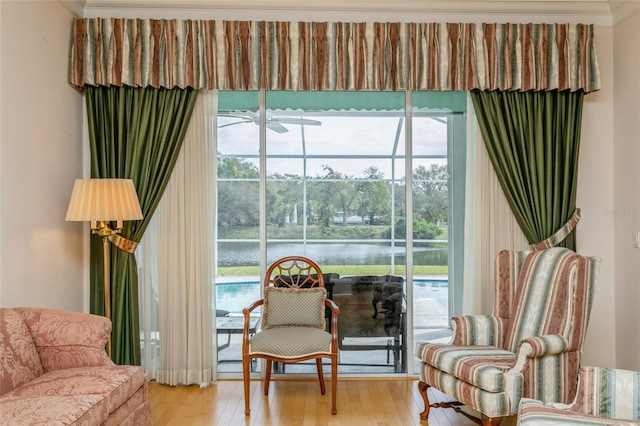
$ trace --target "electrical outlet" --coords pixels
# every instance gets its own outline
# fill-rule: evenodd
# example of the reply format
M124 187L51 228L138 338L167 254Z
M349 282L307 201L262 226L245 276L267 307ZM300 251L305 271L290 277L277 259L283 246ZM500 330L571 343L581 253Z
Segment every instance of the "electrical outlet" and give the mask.
M636 232L635 235L634 248L640 248L640 231L638 232Z

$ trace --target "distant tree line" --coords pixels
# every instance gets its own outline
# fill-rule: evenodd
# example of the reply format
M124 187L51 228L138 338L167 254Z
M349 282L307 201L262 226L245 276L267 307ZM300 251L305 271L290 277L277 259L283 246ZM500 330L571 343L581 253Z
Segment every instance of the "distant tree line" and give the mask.
M359 177L338 172L325 164L322 174L303 181L302 176L276 173L268 176L266 201L268 226L302 225L304 212L303 185L306 185L306 206L307 224L323 227L347 225L349 217L357 216L363 219L363 223L373 226L391 226L391 204L392 184L377 167L367 167ZM252 163L243 159L226 157L218 160L218 184L218 225L228 227L257 227L259 223L259 169ZM448 220L448 172L446 166L432 165L430 167L418 166L413 172L413 195L414 215L413 230L414 238L432 239L441 232L440 225ZM404 238L406 210L404 182L396 182L394 190L395 198L395 238Z

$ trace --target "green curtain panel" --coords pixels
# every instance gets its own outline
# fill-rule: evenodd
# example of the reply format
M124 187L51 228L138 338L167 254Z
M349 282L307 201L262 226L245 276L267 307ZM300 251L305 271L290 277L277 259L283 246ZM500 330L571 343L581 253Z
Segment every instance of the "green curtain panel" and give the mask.
M86 86L85 90L91 154L91 178L128 178L134 181L144 217L142 221L125 222L122 236L135 242L139 242L149 223L165 189L179 153L197 96L197 89L166 89L119 87L100 87ZM111 307L113 327L112 338L112 358L118 364L140 365L140 346L137 263L135 256L111 245ZM93 236L91 246L91 280L90 307L92 313L104 315L104 307L102 243L100 238Z
M534 244L551 238L569 223L575 225L578 162L582 111L584 91L555 91L520 92L510 91L488 91L472 90L471 96L485 144L502 187L517 220L529 242ZM570 232L566 238L557 244L575 250L575 232Z

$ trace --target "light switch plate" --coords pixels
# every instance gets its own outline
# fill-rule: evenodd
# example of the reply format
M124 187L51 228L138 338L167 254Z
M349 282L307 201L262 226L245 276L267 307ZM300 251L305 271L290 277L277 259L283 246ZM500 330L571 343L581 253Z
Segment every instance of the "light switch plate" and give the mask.
M634 248L640 248L640 231L635 233L634 244Z

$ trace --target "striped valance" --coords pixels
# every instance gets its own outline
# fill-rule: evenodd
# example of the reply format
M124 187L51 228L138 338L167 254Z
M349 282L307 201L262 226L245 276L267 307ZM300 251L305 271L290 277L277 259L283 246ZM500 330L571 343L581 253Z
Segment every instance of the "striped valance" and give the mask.
M579 24L363 23L290 22L84 18L73 22L69 81L78 88L87 85L114 85L242 90L466 90L582 90L589 92L601 88L594 43L593 25Z

